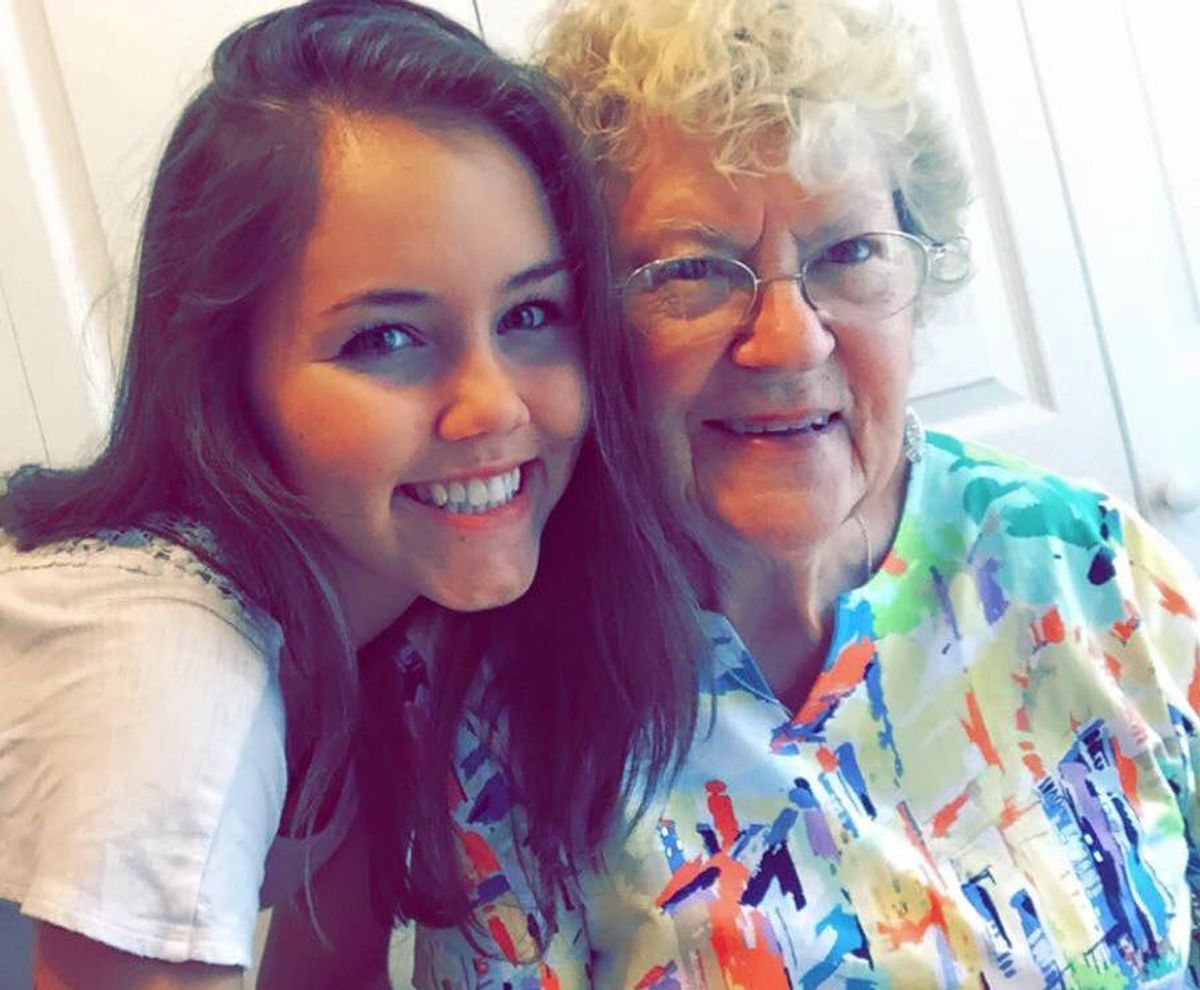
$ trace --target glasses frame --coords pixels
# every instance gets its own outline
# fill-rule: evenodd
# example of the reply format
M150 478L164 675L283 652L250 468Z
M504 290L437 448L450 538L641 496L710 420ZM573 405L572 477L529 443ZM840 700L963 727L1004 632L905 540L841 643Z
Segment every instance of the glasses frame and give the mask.
M684 254L670 257L654 259L637 267L626 276L619 288L619 294L624 314L633 322L629 314L630 287L635 279L656 266L689 259L716 258L747 273L753 282L753 291L745 309L733 325L742 327L757 312L762 296L762 287L773 282L788 281L797 282L806 304L822 319L833 319L832 315L813 300L809 289L807 274L812 264L820 260L822 255L818 254L803 262L796 273L763 278L751 267L738 259L706 254ZM956 239L946 242L936 242L919 235L900 230L871 230L853 234L830 244L823 251L837 244L863 237L877 236L898 237L920 248L921 270L911 299L891 311L874 315L875 319L886 319L906 310L917 301L938 264L957 250Z

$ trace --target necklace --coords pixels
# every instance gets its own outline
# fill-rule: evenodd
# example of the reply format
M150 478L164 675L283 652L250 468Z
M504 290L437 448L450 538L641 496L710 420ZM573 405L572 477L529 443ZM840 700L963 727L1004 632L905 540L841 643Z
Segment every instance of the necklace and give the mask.
M864 542L863 579L864 584L870 579L872 572L873 553L870 536L866 526L860 515L856 512L851 516L858 525Z

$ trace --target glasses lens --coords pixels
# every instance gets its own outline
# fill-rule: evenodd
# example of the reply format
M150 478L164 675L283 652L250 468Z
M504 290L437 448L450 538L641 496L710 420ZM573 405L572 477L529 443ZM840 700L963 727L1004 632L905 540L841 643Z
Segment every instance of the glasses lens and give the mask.
M693 325L698 322L731 320L736 322L746 310L754 294L754 276L747 268L729 259L697 256L654 261L639 268L627 280L624 291L626 312L634 326L647 331L669 330L680 325Z
M836 317L849 321L885 318L901 311L914 302L927 275L928 261L926 250L921 242L901 233L865 233L833 244L809 262L805 268L804 282L812 304Z

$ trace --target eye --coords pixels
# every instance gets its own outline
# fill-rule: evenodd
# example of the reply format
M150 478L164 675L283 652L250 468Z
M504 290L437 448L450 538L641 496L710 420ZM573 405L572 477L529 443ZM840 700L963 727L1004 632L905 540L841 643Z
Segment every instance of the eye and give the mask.
M421 345L413 329L399 324L381 324L367 327L355 333L340 349L339 356L349 358L370 358L383 357L401 350Z
M713 276L720 264L719 259L707 257L684 257L665 260L652 267L650 271L650 289L656 289L674 281L697 281Z
M875 252L875 247L871 239L866 236L858 236L841 241L826 248L819 256L818 260L823 263L842 265L850 265L861 264L869 260Z
M562 321L564 310L563 305L555 300L545 299L538 299L524 302L508 310L499 321L498 332L504 334L514 330L533 331L545 330L548 326Z

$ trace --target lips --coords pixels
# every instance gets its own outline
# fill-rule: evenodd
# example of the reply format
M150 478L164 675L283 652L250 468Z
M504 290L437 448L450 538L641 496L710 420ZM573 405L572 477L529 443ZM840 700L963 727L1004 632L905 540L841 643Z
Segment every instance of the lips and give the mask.
M839 412L825 410L814 411L795 415L759 416L740 418L708 419L703 422L706 426L731 436L769 439L822 434L842 419Z

